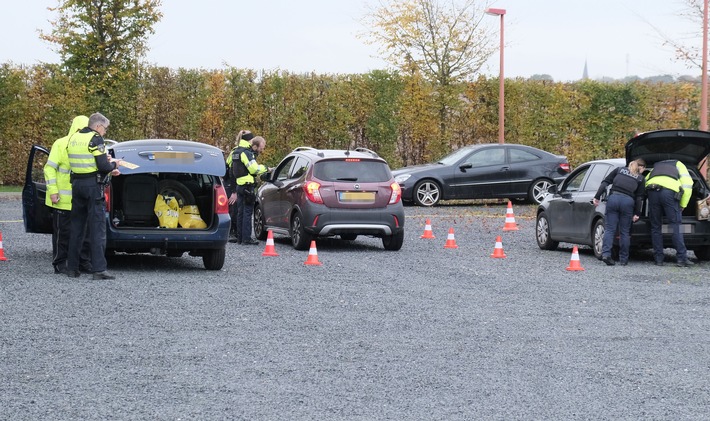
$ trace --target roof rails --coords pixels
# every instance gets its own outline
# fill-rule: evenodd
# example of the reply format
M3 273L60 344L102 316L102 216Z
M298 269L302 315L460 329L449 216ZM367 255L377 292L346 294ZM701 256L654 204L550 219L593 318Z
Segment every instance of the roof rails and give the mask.
M365 153L369 153L375 157L379 158L379 155L375 152L367 148L362 147L358 147L354 149L355 151Z
M323 157L325 153L316 148L305 146L295 147L292 152L303 151L311 151L317 153L318 156ZM358 147L352 150L362 153L367 153L371 155L376 158L380 158L378 154L372 150L362 147ZM344 152L349 155L350 148Z
M324 157L324 153L315 148L311 147L303 146L299 146L301 147L297 147L291 152L304 151L311 151L316 152L318 156L323 157Z

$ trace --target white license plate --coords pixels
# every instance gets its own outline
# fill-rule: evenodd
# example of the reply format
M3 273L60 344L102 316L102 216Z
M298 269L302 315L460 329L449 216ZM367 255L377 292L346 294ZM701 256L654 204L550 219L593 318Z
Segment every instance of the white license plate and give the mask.
M684 234L688 234L693 233L693 225L689 224L681 224L680 228L680 232ZM670 225L666 224L662 224L662 233L665 234L672 234L672 230Z

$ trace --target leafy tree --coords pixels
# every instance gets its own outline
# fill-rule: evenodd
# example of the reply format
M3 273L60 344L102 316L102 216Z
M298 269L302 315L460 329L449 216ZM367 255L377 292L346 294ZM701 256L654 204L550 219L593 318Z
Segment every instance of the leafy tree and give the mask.
M112 88L135 76L138 61L147 51L147 37L154 32L153 25L159 21L163 14L158 9L162 0L59 0L58 6L48 8L59 15L52 23L53 28L50 33L40 33L41 38L55 45L60 56L65 70L74 77L92 87L98 95L103 109L108 102L107 100Z
M477 73L495 50L493 39L493 30L481 23L484 15L477 7L477 0L465 0L459 5L453 1L445 6L440 5L437 0L390 0L368 14L369 42L380 45L380 50L386 59L405 73L420 72L428 80L436 84L437 88L435 99L439 109L439 123L442 134L446 133L446 125L449 109L456 104L460 92L453 86L458 82L470 78Z
M475 0L465 0L460 7L454 2L448 3L446 7L439 5L436 0L407 0L401 1L391 0L369 14L371 32L369 34L370 42L379 44L386 59L402 70L407 71L414 65L424 76L442 86L447 86L457 81L471 77L479 70L495 50L493 46L493 32L481 23L484 14L477 10Z

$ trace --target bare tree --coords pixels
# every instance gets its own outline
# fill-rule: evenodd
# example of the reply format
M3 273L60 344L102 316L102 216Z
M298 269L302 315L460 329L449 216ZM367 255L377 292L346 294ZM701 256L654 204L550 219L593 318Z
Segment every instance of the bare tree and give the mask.
M703 14L704 0L683 0L684 6L677 12L680 16L688 20L691 24L687 26L691 29L685 34L673 37L669 36L658 26L646 21L662 39L663 45L671 48L674 52L677 60L685 63L689 69L702 69L702 50L701 45L703 21Z

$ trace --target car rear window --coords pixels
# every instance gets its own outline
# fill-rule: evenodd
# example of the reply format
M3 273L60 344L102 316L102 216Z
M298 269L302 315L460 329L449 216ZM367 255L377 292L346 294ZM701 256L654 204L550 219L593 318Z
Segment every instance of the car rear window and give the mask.
M385 182L391 179L391 173L388 166L383 162L379 161L357 160L330 160L317 162L314 166L314 176L319 179L325 181L334 181L379 182Z

